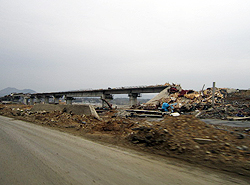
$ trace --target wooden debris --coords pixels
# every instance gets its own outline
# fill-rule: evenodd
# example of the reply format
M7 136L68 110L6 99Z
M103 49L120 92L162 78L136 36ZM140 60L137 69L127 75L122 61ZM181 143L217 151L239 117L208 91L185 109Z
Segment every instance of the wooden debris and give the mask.
M250 120L250 117L227 117L228 120L234 120L232 121L243 120Z
M216 141L210 139L196 138L193 139L193 140L198 143L200 144L204 144L213 143Z

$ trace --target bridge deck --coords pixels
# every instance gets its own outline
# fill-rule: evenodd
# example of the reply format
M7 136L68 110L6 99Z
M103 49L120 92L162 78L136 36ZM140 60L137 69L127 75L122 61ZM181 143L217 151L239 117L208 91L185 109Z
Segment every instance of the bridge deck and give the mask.
M119 88L115 88L111 89L112 88L105 89L87 90L71 91L59 92L41 93L35 93L31 95L35 96L63 96L63 95L71 97L99 97L103 95L104 93L105 95L112 94L131 94L150 93L158 93L162 91L164 89L168 87L168 86L163 85L165 86L154 86L136 87L130 87L126 88L126 87Z

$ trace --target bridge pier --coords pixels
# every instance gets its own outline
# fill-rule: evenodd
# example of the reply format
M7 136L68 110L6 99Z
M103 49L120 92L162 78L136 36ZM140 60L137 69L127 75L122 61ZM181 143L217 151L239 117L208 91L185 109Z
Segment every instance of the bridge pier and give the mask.
M49 100L50 96L45 96L44 104L45 102L45 104L49 104Z
M43 97L39 96L34 97L36 98L36 102L37 104L41 103L41 98Z
M54 97L54 104L59 104L59 99L62 98L62 95L53 95Z
M137 97L140 97L140 93L131 93L127 95L129 96L129 98L130 106L133 107L137 105Z
M32 96L30 98L30 105L34 105L34 102L35 98L36 97Z
M66 96L65 98L67 106L68 105L72 105L72 100L74 100L74 98L72 97L68 97Z
M29 97L24 97L23 99L23 103L26 105L28 105Z
M101 98L102 102L102 108L106 107L105 106L105 103L111 108L110 106L112 105L108 102L112 100L113 100L113 95L111 94L102 94Z

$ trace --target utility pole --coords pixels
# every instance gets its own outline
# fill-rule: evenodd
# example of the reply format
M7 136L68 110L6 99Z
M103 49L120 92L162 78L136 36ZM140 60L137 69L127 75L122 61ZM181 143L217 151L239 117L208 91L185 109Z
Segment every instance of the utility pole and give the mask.
M212 95L212 107L214 107L215 99L215 82L213 82Z

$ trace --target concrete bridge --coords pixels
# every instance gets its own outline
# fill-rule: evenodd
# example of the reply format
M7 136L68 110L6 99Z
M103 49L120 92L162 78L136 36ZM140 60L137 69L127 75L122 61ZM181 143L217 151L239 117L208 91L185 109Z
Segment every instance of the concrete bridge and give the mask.
M137 97L140 97L142 93L158 93L162 91L164 89L168 87L167 85L157 85L153 86L149 86L131 87L111 88L105 89L87 90L71 91L59 92L41 93L37 93L31 94L28 96L24 96L23 99L24 103L33 105L35 103L33 102L40 103L43 98L45 104L51 103L49 101L50 98L53 98L53 103L58 104L60 98L65 98L66 102L66 104L72 104L72 99L73 101L75 97L99 97L103 100L102 102L104 107L104 99L109 101L113 99L113 95L116 94L128 94L130 102L130 106L133 106L137 104Z

